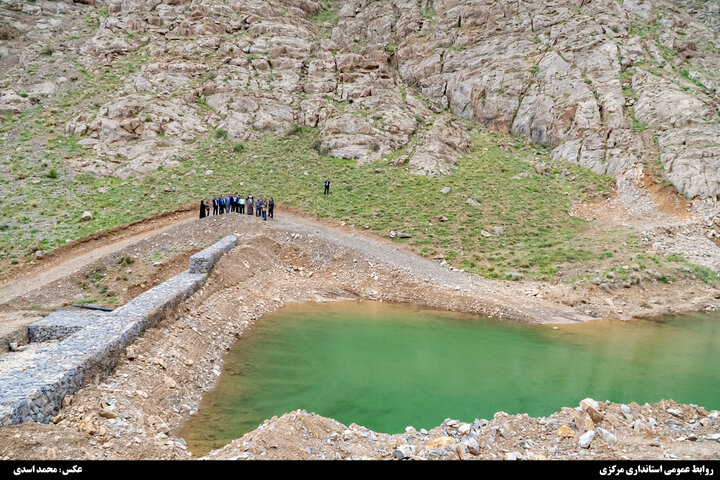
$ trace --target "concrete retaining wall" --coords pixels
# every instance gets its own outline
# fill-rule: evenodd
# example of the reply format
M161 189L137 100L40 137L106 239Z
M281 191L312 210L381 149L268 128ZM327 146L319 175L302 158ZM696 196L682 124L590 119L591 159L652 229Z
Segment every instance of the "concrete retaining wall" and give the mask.
M28 327L30 342L47 342L30 344L26 350L0 356L0 426L33 421L46 423L58 412L64 397L77 391L91 373L108 374L126 347L131 343L147 328L155 324L204 284L211 269L222 255L237 245L237 236L233 235L190 257L190 269L145 292L123 306L111 312L59 310Z

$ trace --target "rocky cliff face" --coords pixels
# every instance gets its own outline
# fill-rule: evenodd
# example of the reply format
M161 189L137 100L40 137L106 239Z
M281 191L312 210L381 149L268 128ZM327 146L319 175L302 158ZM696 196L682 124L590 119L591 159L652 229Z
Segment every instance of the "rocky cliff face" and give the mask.
M384 0L380 1L256 0L225 2L214 0L86 0L90 5L45 1L0 0L0 63L1 81L0 113L17 114L38 105L73 111L64 126L67 134L82 137L80 145L93 150L92 155L66 159L78 168L105 175L130 176L180 162L190 144L210 130L237 143L299 127L319 128L323 136L316 149L338 157L368 161L386 159L422 175L450 175L456 159L472 147L462 121L470 121L527 138L552 149L553 155L585 166L597 172L618 176L632 168L660 162L668 179L687 197L715 197L720 194L720 94L720 19L717 1L572 0L512 2L476 0ZM65 89L100 85L103 72L110 72L107 85L88 102L62 100ZM27 65L49 53L55 62L28 73Z

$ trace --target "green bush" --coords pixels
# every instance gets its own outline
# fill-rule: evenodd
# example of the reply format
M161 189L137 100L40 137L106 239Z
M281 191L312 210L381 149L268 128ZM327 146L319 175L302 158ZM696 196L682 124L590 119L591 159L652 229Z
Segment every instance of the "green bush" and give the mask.
M286 136L295 135L299 135L302 131L302 127L300 127L297 123L293 122L290 127L286 132Z

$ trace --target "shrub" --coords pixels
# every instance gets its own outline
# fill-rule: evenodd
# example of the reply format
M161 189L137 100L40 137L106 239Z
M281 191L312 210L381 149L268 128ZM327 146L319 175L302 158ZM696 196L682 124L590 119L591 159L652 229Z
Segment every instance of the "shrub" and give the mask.
M421 10L421 16L426 19L431 18L435 15L435 11L432 7L428 7Z
M328 154L330 150L327 146L323 146L322 142L321 140L317 140L312 143L311 148L317 152L321 155L326 155Z
M299 135L302 131L302 127L300 127L297 123L293 122L290 127L286 132L286 136L295 135Z
M131 265L133 262L134 264L134 259L130 256L129 255L125 255L118 260L118 265Z

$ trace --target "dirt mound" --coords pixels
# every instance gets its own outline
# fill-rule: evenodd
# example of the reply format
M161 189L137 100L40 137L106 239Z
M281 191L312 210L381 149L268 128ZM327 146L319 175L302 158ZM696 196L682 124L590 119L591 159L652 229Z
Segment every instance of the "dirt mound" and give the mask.
M628 405L585 399L578 408L565 408L546 417L536 418L499 412L490 420L477 419L469 424L448 418L439 426L427 431L408 426L405 433L391 435L372 431L356 424L346 426L334 420L300 410L266 420L255 430L204 457L210 459L255 460L301 459L306 460L366 459L379 460L540 460L575 459L719 459L720 453L717 442L718 412L668 401L640 406L634 402Z

